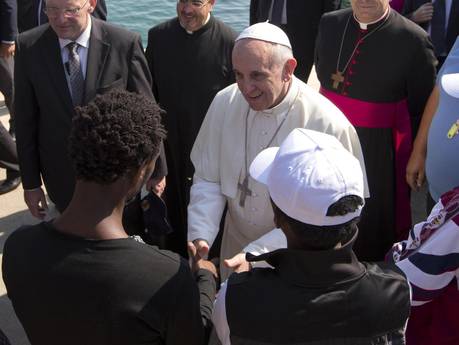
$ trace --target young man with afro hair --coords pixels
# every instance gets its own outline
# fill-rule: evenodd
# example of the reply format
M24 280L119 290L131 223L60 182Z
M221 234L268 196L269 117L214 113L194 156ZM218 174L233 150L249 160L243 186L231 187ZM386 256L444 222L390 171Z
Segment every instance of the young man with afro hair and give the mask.
M211 272L216 267L203 263L208 269L196 269L194 278L185 261L176 254L147 245L135 236L128 236L122 225L122 215L126 200L135 195L151 175L165 132L160 122L160 109L155 103L143 96L119 89L97 97L85 107L77 108L77 113L73 120L69 151L75 168L77 179L75 192L67 209L54 220L20 228L9 237L4 247L3 276L14 309L32 344L99 344L202 344L205 331L204 325L209 318L215 291L215 282Z

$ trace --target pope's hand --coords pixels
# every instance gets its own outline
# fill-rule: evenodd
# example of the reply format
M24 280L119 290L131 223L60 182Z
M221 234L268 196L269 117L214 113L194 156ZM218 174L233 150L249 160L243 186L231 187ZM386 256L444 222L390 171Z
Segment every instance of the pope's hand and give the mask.
M247 260L246 262L246 257L245 253L239 253L232 257L232 258L224 260L224 265L229 268L238 273L248 271L251 269L251 265Z
M209 271L213 274L215 278L218 278L218 275L216 267L213 262L204 259L197 253L197 249L193 242L188 242L187 245L188 252L192 271L195 272L199 270L200 269L204 269Z
M195 239L197 240L193 240L192 243L196 248L197 254L198 256L199 254L200 258L207 259L207 258L209 251L209 245L207 241L203 239Z

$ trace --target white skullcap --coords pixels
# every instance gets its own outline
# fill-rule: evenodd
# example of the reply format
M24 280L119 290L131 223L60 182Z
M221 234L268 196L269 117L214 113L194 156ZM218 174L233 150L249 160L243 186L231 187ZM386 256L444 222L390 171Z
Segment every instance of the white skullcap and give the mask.
M250 26L242 31L236 39L236 42L243 39L254 39L282 45L292 49L292 47L288 37L284 31L278 27L274 25L267 22L262 22Z

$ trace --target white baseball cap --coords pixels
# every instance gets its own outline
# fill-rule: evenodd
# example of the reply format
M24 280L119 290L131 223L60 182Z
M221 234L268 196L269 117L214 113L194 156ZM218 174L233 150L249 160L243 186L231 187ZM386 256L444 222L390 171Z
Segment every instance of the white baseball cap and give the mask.
M292 47L289 38L283 30L276 26L267 22L262 22L250 26L242 31L236 39L236 42L243 39L253 39L260 40L272 43L283 45L291 49Z
M353 195L364 198L364 179L359 161L333 136L308 129L297 128L292 131L283 142L280 147L271 147L259 153L250 166L250 174L257 181L267 186L271 197L275 204L286 214L290 217L304 223L319 226L329 226L343 224L360 215L362 207L351 213L341 216L326 216L329 206L346 196Z

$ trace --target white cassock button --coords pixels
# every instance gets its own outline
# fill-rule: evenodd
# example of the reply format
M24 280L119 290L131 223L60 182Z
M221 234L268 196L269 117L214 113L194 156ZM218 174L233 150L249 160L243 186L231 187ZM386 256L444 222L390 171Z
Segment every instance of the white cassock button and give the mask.
M253 207L252 210L254 212L258 211L257 210L257 208Z
M263 135L267 135L268 134L267 131L263 131L262 133Z

